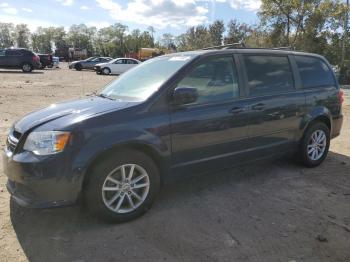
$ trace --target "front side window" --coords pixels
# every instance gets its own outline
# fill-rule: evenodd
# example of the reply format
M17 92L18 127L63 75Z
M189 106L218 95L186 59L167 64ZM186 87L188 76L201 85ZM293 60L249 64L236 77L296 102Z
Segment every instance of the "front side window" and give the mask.
M255 55L244 55L243 58L246 70L248 80L248 84L250 96L258 96L268 94L282 93L286 91L292 90L294 88L294 84L292 72L290 65L289 60L287 56L277 56Z
M115 99L121 99L125 101L144 101L157 91L165 82L179 70L193 59L194 55L177 55L173 56L162 56L157 58L153 58L129 70L107 86L100 94Z
M197 89L198 95L198 100L193 104L201 104L217 102L237 98L239 97L239 91L236 70L234 66L232 57L227 57L223 58L212 58L198 65L186 76L181 80L177 86L188 87L193 87Z
M331 69L320 59L315 57L305 56L295 56L295 58L299 71L302 83L304 88L310 88L335 85L335 81Z

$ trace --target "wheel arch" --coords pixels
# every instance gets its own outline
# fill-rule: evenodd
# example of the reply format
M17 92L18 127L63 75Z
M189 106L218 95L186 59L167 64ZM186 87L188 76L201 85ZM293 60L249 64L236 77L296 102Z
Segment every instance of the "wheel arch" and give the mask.
M166 168L166 161L159 151L150 145L142 143L136 142L132 142L125 144L119 144L101 152L91 159L88 164L84 173L80 190L81 193L83 191L86 185L87 179L92 170L96 164L100 163L105 158L123 151L124 150L135 150L143 153L151 158L157 167L159 171L160 175L161 183L163 183L163 175Z
M318 114L310 115L306 121L305 121L303 126L302 127L302 132L300 138L302 138L309 127L318 122L324 123L329 129L330 135L332 132L332 119L331 114L327 111L322 112L324 113Z

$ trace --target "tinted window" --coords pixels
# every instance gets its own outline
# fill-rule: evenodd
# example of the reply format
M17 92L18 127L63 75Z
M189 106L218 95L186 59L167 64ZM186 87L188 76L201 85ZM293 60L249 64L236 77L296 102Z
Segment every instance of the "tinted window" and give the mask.
M214 102L226 100L236 98L239 96L239 91L236 71L233 64L233 60L230 56L225 58L213 58L195 67L177 86L182 86L195 87L197 90L199 95L198 99L195 103L197 104Z
M319 59L314 57L300 56L295 56L295 58L299 71L302 82L304 88L308 88L324 86L334 85L335 81L331 70L323 61Z
M6 51L4 50L0 50L0 56L5 56Z
M123 64L123 59L118 59L120 60L117 60L113 63L116 64Z
M129 59L127 60L127 64L137 64L136 61Z
M6 55L11 56L21 56L22 55L19 51L15 50L7 50L6 53Z
M246 69L248 80L248 86L250 91L250 95L254 96L268 94L279 93L293 89L294 85L292 73L288 57L284 56L268 56L248 55L244 55L244 61Z

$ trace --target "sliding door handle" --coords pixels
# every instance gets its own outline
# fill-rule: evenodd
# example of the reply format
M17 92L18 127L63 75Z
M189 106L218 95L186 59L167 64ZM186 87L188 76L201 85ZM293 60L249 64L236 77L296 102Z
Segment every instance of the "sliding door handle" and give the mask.
M265 104L263 103L257 103L259 104L252 105L252 109L255 110L261 110L265 109Z
M245 108L244 107L236 106L238 107L234 107L229 110L229 113L233 114L237 114L241 113L245 111Z

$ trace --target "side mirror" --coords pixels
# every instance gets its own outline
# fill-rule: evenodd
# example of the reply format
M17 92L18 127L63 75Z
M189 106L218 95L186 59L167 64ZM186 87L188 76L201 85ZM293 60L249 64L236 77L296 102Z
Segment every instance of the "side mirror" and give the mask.
M173 104L176 105L183 105L192 103L196 101L198 97L198 92L196 88L192 87L182 86L178 86L180 87L175 88L172 98Z

